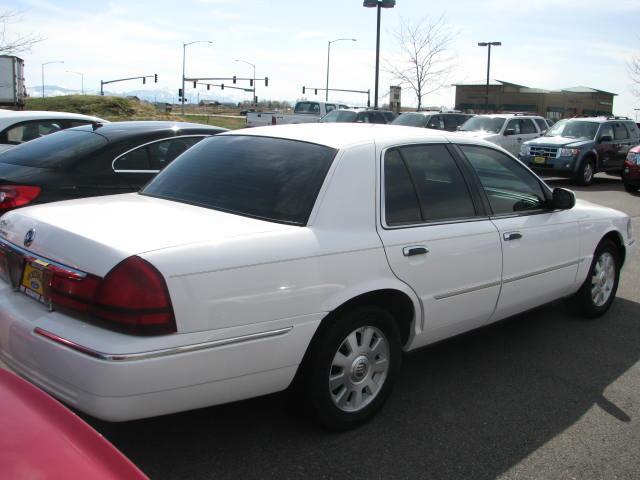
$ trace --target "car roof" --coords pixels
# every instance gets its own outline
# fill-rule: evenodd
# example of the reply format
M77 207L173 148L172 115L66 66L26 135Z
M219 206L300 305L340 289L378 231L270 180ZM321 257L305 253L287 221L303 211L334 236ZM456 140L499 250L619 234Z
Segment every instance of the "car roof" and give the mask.
M180 132L184 134L214 134L227 131L225 128L208 125L184 122L172 121L123 121L121 122L113 122L95 125L87 125L73 128L68 130L90 131L101 135L111 141L114 141L134 135L160 133L164 131Z
M339 149L359 144L363 144L376 142L385 143L396 141L447 141L447 137L452 137L451 132L442 132L438 130L422 129L414 127L383 124L357 123L308 123L302 124L267 126L233 131L224 133L223 135L244 135L280 138L307 142Z
M409 114L415 114L424 116L439 115L456 115L473 116L470 114L468 114L460 112L447 112L433 111L426 110L428 111L403 112L401 112L400 115Z
M562 119L563 120L586 121L599 123L610 122L628 122L635 123L631 118L611 117L599 116L597 117L577 117Z
M0 109L0 125L11 124L23 121L40 119L44 120L51 119L70 119L106 122L107 121L94 116L90 116L76 113L49 111L17 111L2 109Z
M479 117L502 118L544 118L540 115L536 114L519 114L509 113L506 113L502 114L481 114L475 115Z

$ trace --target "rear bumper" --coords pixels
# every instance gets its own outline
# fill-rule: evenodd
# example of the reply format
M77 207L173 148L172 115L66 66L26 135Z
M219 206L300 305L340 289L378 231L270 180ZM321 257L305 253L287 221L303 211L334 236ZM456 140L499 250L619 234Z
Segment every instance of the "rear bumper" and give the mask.
M253 334L243 327L243 335L238 335L238 328L192 334L177 334L160 337L135 337L107 331L57 312L48 312L39 304L2 283L0 287L0 357L9 367L69 405L92 416L109 421L122 421L155 416L230 402L283 390L289 385L323 314L311 315L252 326Z

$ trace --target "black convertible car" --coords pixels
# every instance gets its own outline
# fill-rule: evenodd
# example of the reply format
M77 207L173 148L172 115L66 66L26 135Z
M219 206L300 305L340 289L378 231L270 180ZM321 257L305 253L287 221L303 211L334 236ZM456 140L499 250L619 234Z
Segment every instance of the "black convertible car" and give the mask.
M187 149L204 138L227 130L222 128L186 123L145 121L141 122L126 122L100 123L68 129L31 141L0 154L0 215L9 210L29 204L43 203L76 198L132 192L139 190L157 173Z

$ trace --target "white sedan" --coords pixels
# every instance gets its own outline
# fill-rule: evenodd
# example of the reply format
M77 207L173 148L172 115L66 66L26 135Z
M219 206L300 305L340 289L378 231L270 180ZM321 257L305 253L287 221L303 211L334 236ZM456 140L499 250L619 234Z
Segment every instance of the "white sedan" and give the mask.
M0 153L15 146L40 137L65 129L95 123L106 123L107 121L97 117L80 114L64 112L46 111L15 111L0 109Z
M259 128L222 134L198 143L159 174L141 193L69 201L28 207L7 213L0 221L0 356L10 367L73 407L104 420L122 421L204 407L283 390L293 383L322 424L338 430L356 426L372 416L389 396L403 353L499 320L564 297L585 317L602 316L614 301L620 271L634 243L629 218L621 212L577 200L569 190L552 189L499 146L449 133L395 126L351 124L318 124Z

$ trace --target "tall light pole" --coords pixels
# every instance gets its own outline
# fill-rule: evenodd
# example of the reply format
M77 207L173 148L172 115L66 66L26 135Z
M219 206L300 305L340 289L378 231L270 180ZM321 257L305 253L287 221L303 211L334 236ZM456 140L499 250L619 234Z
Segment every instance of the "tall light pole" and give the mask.
M213 44L213 41L203 40L194 41L183 43L183 57L182 80L182 87L181 108L181 112L184 117L185 111L185 69L186 51L186 47L193 44L200 43L206 43Z
M487 73L486 87L485 104L485 111L488 112L489 98L490 71L491 49L492 46L502 46L501 42L478 42L478 46L484 47L488 47Z
M374 109L378 109L378 95L379 73L379 64L380 40L381 8L392 8L396 5L396 0L364 0L363 5L364 7L371 8L377 7L377 26L376 49L376 56L374 102Z
M83 73L74 71L67 70L66 72L69 73L71 73L79 75L81 78L81 94L84 95L84 84L83 77L84 77Z
M329 41L328 42L327 65L326 74L326 90L325 101L328 101L329 83L330 56L330 52L331 44L340 41L351 41L353 42L358 41L354 38L341 38Z
M638 122L638 111L640 111L640 109L638 108L634 108L635 114L635 121Z
M253 67L253 91L252 89L253 97L252 104L253 104L257 107L256 86L256 68L255 64L252 63L245 60L237 59L236 58L235 62L241 62L249 65Z
M64 63L64 61L49 61L51 62L46 62L41 64L42 82L42 98L46 97L45 96L45 86L44 73L44 69L45 65L57 63Z

